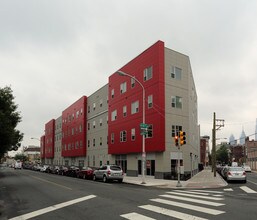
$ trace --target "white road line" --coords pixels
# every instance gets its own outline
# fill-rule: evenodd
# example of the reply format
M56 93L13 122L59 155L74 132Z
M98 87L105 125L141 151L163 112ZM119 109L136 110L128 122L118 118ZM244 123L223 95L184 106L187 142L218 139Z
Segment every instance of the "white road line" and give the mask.
M83 201L91 199L97 197L94 195L91 195L76 199L62 203L51 206L29 213L19 216L9 219L10 220L24 220L32 218L49 212L54 211L58 209L64 208L64 207L72 205Z
M219 203L208 201L196 199L186 198L180 196L164 195L159 195L162 197L174 199L185 201L193 202L196 203L208 205L213 206L217 206L215 207L219 206L226 205L222 203Z
M210 193L221 194L224 193L219 191L215 191L201 190L191 190L189 191L198 192L205 192Z
M172 192L182 192L191 194L200 195L210 195L210 193L199 192L195 192L186 190L187 191L183 190L175 190Z
M207 219L199 217L196 216L183 213L168 209L162 208L157 206L149 205L144 205L142 206L138 206L141 208L151 211L168 216L173 217L178 219L187 220L207 220Z
M225 211L221 211L213 209L201 207L199 206L193 205L182 203L172 201L168 200L160 199L149 199L152 201L168 205L179 207L192 210L201 212L213 215L217 215L225 213Z
M224 191L233 191L233 189L231 188L226 188L228 189L224 189Z
M194 195L185 193L173 192L165 192L167 193L175 195L188 196L186 197L199 198L204 199L213 200L217 201L224 200L223 198L212 197L208 196Z
M253 182L249 180L246 181L249 182L253 184L257 185L257 183Z
M247 193L257 193L257 192L253 190L246 186L241 186L240 188Z
M156 220L156 219L145 216L134 212L131 213L120 215L121 217L131 220Z

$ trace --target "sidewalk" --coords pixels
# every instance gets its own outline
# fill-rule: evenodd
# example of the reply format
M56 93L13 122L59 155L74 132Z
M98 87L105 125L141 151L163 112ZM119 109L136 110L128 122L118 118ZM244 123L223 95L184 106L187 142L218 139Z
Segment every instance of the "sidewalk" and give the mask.
M217 173L215 178L213 172L212 173L210 169L206 169L198 173L190 179L186 181L180 181L180 182L182 186L181 187L177 187L178 180L173 180L155 179L154 177L150 176L146 176L145 180L145 184L142 184L142 176L136 177L125 176L123 181L124 183L140 185L145 187L152 186L163 188L189 188L193 189L210 188L216 188L223 187L227 186L227 182Z

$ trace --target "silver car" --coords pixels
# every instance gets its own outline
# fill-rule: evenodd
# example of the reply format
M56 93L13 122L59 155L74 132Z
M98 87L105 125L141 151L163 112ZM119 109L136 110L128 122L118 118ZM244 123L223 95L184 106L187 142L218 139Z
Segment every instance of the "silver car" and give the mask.
M93 180L95 181L99 179L99 180L103 180L103 182L107 182L109 181L116 180L121 183L123 182L123 179L124 175L123 171L120 166L114 165L104 165L99 168L95 170L94 171L93 176Z
M243 181L245 184L247 181L247 179L245 170L241 167L228 167L226 172L225 174L225 178L228 182L231 181Z

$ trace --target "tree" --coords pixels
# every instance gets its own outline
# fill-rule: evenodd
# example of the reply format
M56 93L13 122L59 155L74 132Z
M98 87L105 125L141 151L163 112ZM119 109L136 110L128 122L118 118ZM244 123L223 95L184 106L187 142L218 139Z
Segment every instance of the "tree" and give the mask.
M23 133L16 129L16 127L21 120L20 112L17 111L18 107L18 105L14 103L14 98L12 89L7 86L3 88L0 88L0 157L4 155L7 151L12 150L17 150L20 145L23 138Z
M226 145L222 145L216 152L216 157L218 162L219 161L224 164L228 164L229 160L228 150Z
M16 160L18 160L23 161L23 162L28 160L28 157L26 155L22 154L16 154L14 158Z

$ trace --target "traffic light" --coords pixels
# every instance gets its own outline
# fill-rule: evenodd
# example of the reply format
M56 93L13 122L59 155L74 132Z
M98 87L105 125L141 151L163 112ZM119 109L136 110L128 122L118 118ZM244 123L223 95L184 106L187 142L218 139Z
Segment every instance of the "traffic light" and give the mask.
M181 131L179 132L180 138L180 144L181 146L185 144L186 144L186 132Z
M178 141L179 137L177 136L175 136L174 140L175 138L175 146L178 146Z

